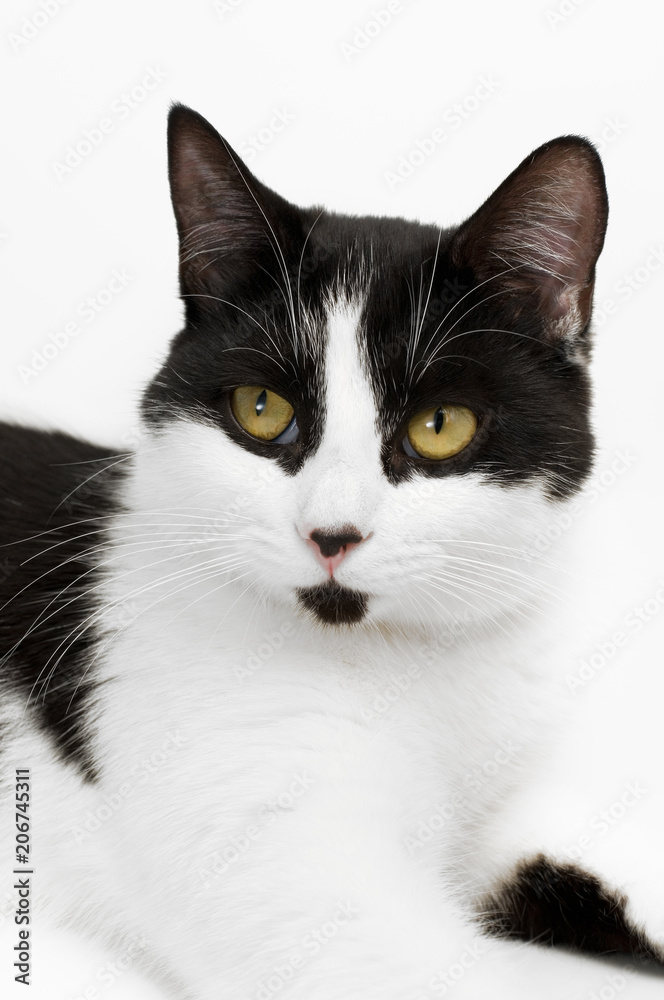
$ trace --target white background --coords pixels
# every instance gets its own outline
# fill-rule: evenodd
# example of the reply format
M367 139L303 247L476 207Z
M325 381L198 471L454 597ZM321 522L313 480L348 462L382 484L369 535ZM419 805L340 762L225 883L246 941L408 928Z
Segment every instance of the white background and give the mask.
M662 208L661 29L654 3L610 0L520 0L443 3L432 0L401 0L386 26L356 34L386 3L245 0L172 2L153 0L43 0L51 16L34 0L4 0L0 28L2 87L2 197L0 201L0 416L66 429L115 447L131 445L137 435L136 400L182 318L177 295L176 238L166 179L165 119L170 102L178 99L203 113L239 151L259 132L264 146L251 157L251 167L260 178L297 204L321 203L340 211L400 215L446 225L457 222L474 210L531 149L557 135L576 132L597 141L604 159L610 198L610 228L597 279L596 417L605 487L599 500L582 513L590 555L606 587L604 631L589 634L587 652L637 603L651 597L664 570L661 523L662 452L662 276L664 272L664 221ZM662 683L654 668L639 688L638 665L647 652L652 666L661 662L662 621L655 615L645 638L640 638L608 665L624 701L619 725L642 729L638 706L661 703ZM448 137L402 184L390 185L385 176L438 126ZM65 177L57 178L55 165L105 117L113 128ZM124 289L88 323L80 316L80 303L103 292L115 269L131 277ZM79 332L36 374L35 356L73 321ZM159 83L131 108L124 100L149 72ZM632 998L650 996L651 983L630 981L623 995ZM277 111L290 120L280 132L265 132ZM472 97L483 78L494 92L479 102ZM619 452L629 454L626 471L609 472ZM466 118L457 126L449 114L460 102ZM633 712L625 715L624 700L637 686ZM129 990L129 975L103 1000ZM53 984L49 1000L70 995Z

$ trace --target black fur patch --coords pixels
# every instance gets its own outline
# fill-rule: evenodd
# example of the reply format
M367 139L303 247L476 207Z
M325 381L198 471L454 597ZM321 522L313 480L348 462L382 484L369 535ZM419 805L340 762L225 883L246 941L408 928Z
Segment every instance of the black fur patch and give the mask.
M16 690L29 708L29 715L52 739L63 760L74 763L89 781L96 777L86 734L87 720L94 701L95 671L87 671L98 633L84 624L96 608L95 589L100 579L86 553L105 539L105 517L114 511L112 487L117 477L116 470L102 471L115 463L106 450L62 434L0 424L0 686Z
M574 864L559 864L539 855L532 860L520 863L513 878L484 902L480 919L487 930L499 936L569 947L594 954L625 953L649 958L664 965L664 958L651 944L644 933L630 922L626 915L626 899L618 893L606 888L598 878L585 872Z
M158 424L183 415L218 425L241 446L278 462L287 473L294 474L321 441L324 408L323 353L325 314L321 288L331 288L338 263L339 243L329 229L318 239L317 210L300 211L258 181L204 118L177 105L169 118L169 176L180 241L180 282L187 326L174 340L168 359L147 390L143 402L143 415L148 423ZM243 385L261 385L289 400L297 413L299 440L283 446L253 438L236 421L229 402L233 389Z
M505 487L540 476L552 497L567 497L579 488L590 471L594 444L589 425L590 385L581 360L587 357L594 264L603 242L607 207L601 163L590 143L573 136L552 141L529 156L466 224L447 231L399 219L343 216L291 205L253 176L227 143L197 113L176 105L169 123L169 164L172 196L180 239L182 292L187 323L144 399L143 416L156 424L182 414L219 425L239 445L277 462L293 475L321 443L325 420L325 318L329 299L360 294L365 304L360 333L376 400L385 474L394 484L415 475L441 477L474 471ZM402 449L408 421L423 408L456 403L471 408L480 419L478 435L459 455L441 462L411 457ZM234 419L228 400L233 388L245 384L265 386L290 400L301 432L296 442L278 444L253 439ZM576 310L581 329L568 341L556 325L570 288L580 289ZM572 246L575 259L561 263L554 255L567 253ZM522 262L525 246L535 259ZM553 277L556 268L569 279Z
M452 237L442 236L435 268L437 234L422 230L418 255L375 269L364 315L364 327L371 372L379 409L385 474L395 484L416 474L436 478L479 471L490 481L508 487L541 475L553 497L566 497L578 490L591 470L594 445L589 423L590 383L586 369L569 357L562 345L546 342L533 315L521 309L500 287L499 280L488 285L503 295L490 295L471 271L455 270L446 248ZM402 444L409 420L424 409L443 404L464 405L479 417L479 430L473 442L456 456L441 462L406 456ZM408 329L411 322L413 293L420 286L433 291L417 344L409 347Z
M340 586L336 581L331 580L326 583L315 587L298 589L297 593L300 603L322 623L332 625L348 625L355 624L362 620L367 610L367 597L363 593Z

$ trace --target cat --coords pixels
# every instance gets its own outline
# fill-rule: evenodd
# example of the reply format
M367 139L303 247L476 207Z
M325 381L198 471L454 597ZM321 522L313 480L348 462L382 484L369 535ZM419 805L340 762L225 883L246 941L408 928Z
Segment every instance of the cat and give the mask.
M1 751L6 797L14 803L14 774L30 767L30 823L38 846L32 904L40 919L123 945L170 996L203 1000L266 1000L282 991L296 1000L415 1000L442 996L531 998L536 967L538 999L569 996L569 969L557 952L505 938L534 938L598 952L622 951L664 962L655 909L646 915L601 874L547 855L534 842L518 857L491 853L493 817L531 781L538 759L556 739L557 677L573 652L574 635L556 621L573 535L559 539L555 559L537 554L535 541L554 516L572 503L592 470L590 327L595 269L609 214L603 170L593 145L573 135L554 139L531 153L466 222L449 230L396 218L346 216L293 206L257 180L205 118L177 104L168 117L169 176L178 235L185 324L141 401L142 435L135 453L117 455L63 433L2 426ZM11 898L17 866L15 815L3 807L2 872ZM579 997L598 986L593 963L578 969Z

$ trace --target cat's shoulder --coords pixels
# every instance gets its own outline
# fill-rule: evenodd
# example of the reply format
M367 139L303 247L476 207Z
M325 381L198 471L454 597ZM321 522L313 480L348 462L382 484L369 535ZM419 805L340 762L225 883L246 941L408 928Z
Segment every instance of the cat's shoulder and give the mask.
M0 421L0 466L3 474L0 483L0 496L4 502L13 486L20 486L23 496L26 487L34 484L41 495L50 484L57 490L58 485L71 481L75 481L79 474L75 467L81 463L104 459L109 453L108 449L59 430L51 430Z
M84 767L88 764L82 727L83 707L92 685L89 669L90 646L95 643L94 613L98 600L99 554L106 541L106 526L117 510L116 489L124 458L109 449L60 432L0 423L0 691L16 694L33 705L39 722L55 739L66 758L74 757Z
M43 591L51 596L63 586L90 544L90 539L101 531L105 521L115 510L115 488L123 456L114 455L109 449L55 430L45 430L0 422L0 607L6 607L8 613L3 616L5 631L17 616L16 609L28 599L33 606L39 603L39 595ZM30 592L24 600L24 588L29 585Z
M114 455L112 450L57 430L47 430L0 422L0 546L20 545L24 558L29 557L29 549L38 547L36 541L28 537L46 532L73 530L78 519L89 515L91 506L102 499L109 485L107 470L116 465L121 456Z

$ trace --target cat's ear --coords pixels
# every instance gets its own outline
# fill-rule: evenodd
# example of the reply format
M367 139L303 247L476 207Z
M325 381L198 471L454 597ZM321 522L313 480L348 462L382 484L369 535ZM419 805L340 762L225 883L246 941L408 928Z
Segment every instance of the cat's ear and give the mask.
M603 244L607 221L608 205L602 165L595 148L583 138L571 136L556 139L540 147L524 160L470 219L459 228L451 243L452 258L457 266L470 266L478 280L484 282L487 297L500 288L505 289L518 307L519 298L537 313L543 336L550 341L566 341L570 346L587 327L591 312L595 265Z
M230 146L201 115L182 105L172 106L168 122L168 153L171 194L180 242L180 263L182 287L186 290L202 291L221 280L229 285L243 278L274 245L279 212L291 207L257 180Z

